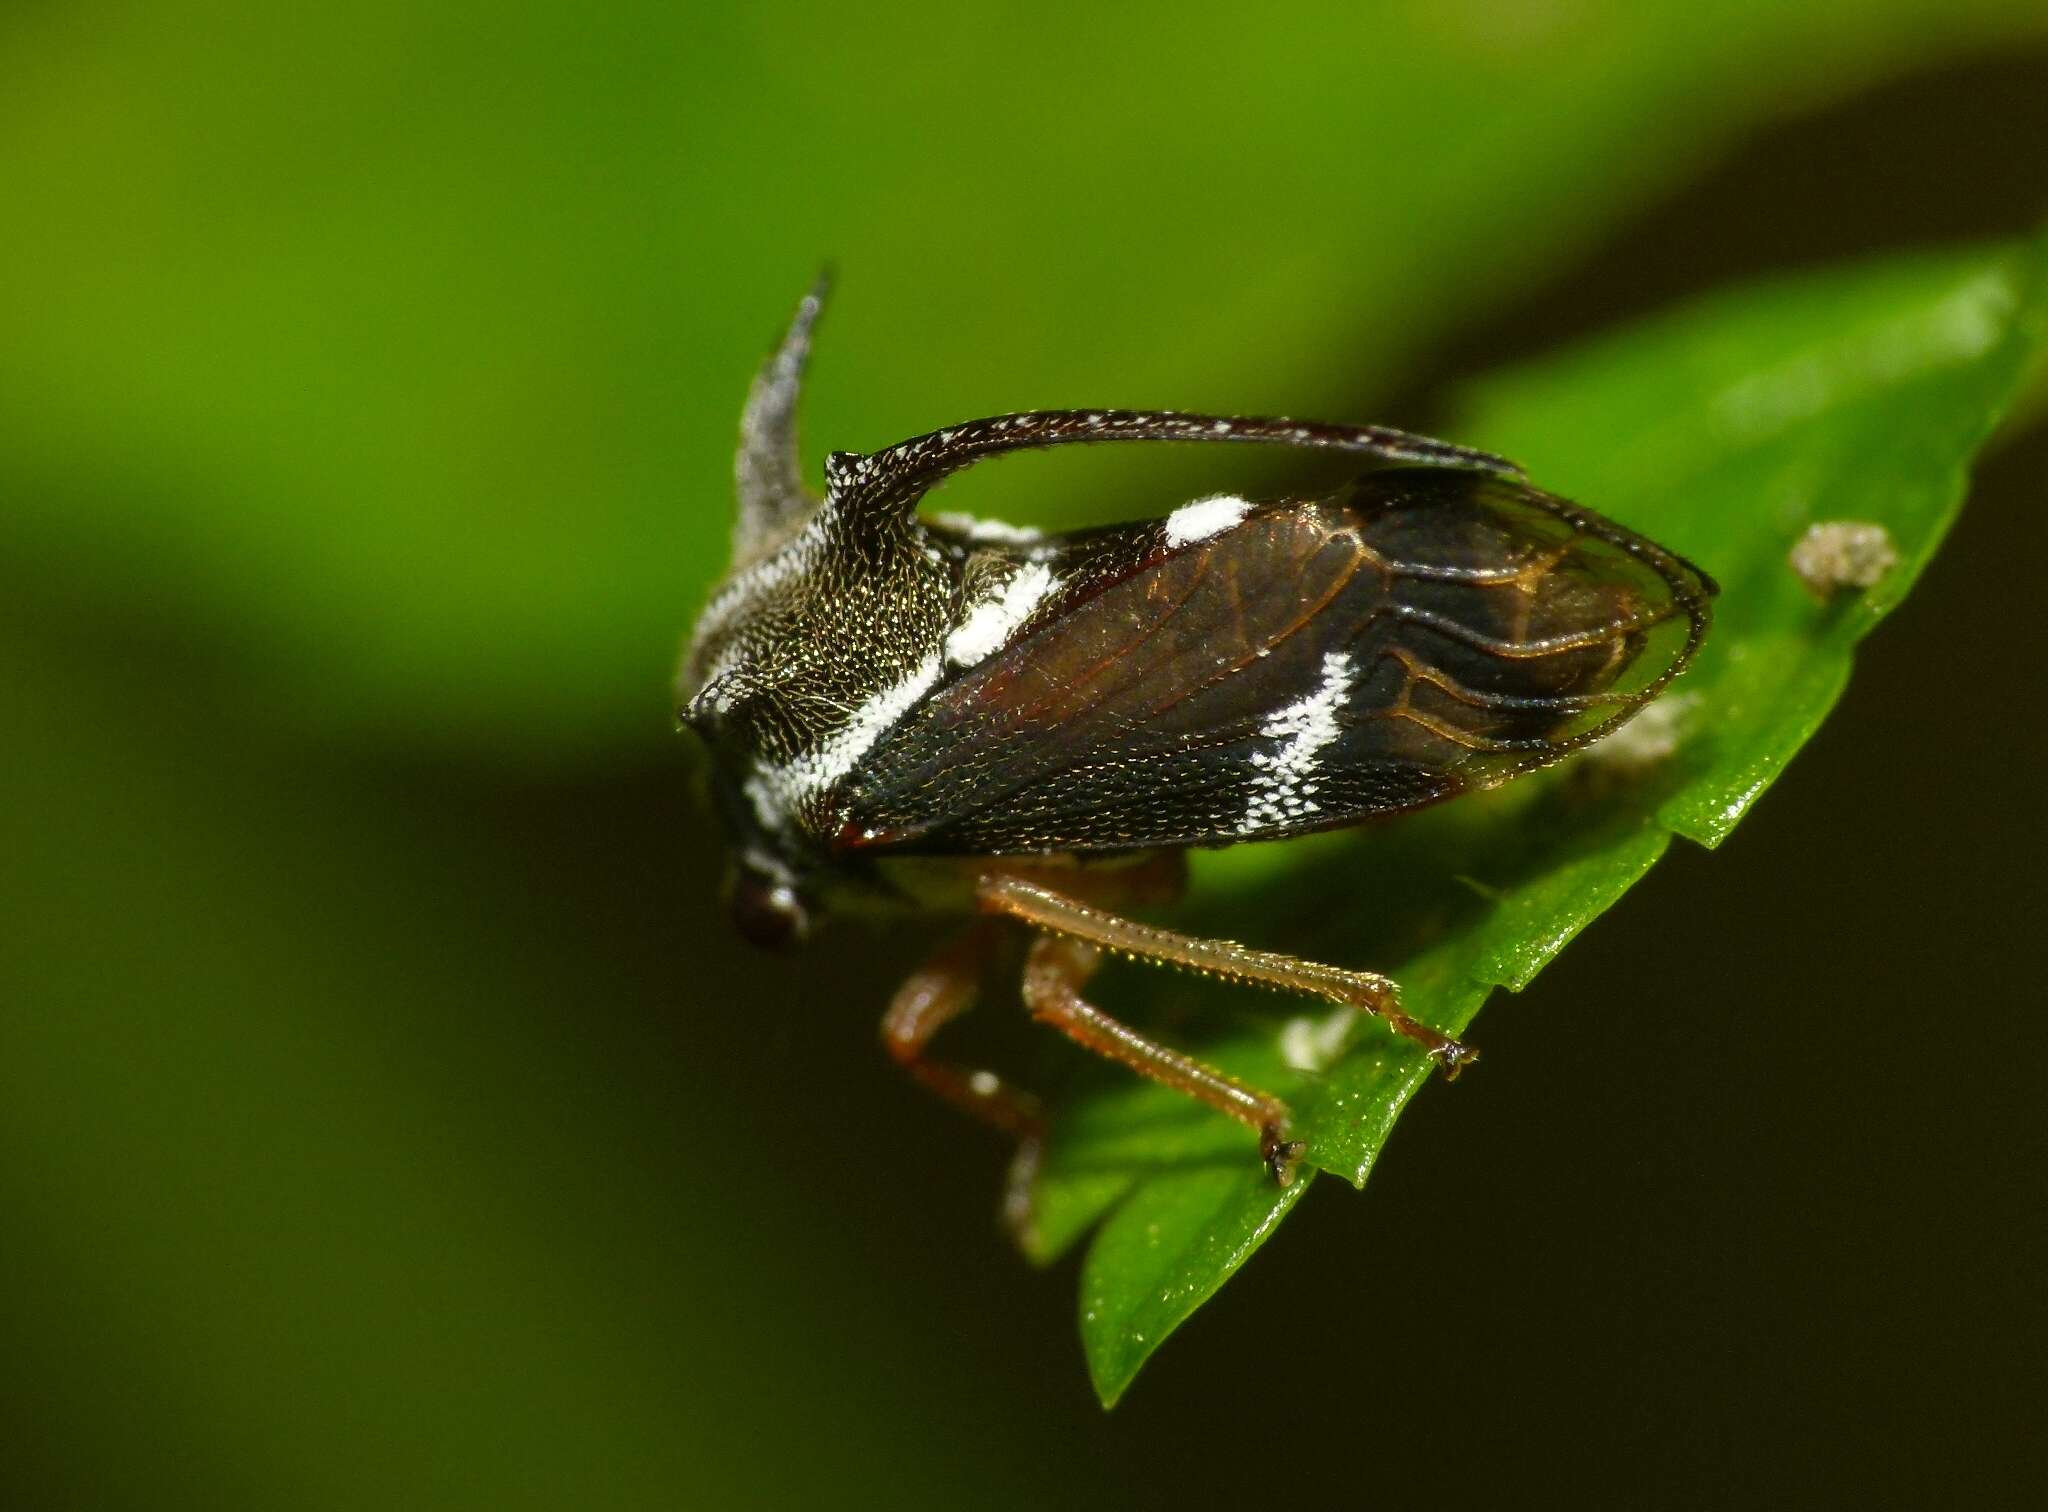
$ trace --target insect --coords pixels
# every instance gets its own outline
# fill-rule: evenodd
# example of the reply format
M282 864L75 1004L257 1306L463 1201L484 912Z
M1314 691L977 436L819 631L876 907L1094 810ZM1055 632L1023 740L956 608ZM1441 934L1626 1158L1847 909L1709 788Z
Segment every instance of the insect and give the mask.
M1082 995L1104 951L1327 1000L1376 1017L1455 1076L1476 1052L1406 1014L1393 980L1134 921L1122 912L1179 896L1187 848L1276 839L1406 812L1546 766L1611 732L1681 672L1707 632L1714 582L1680 557L1531 483L1503 458L1390 429L1140 410L1041 411L967 421L868 454L831 453L820 498L803 486L795 440L799 390L825 288L819 283L754 383L741 423L732 570L698 619L678 679L680 719L710 747L712 792L731 836L730 908L740 933L764 947L800 941L822 910L857 902L960 909L973 921L900 987L883 1018L884 1045L919 1081L1018 1141L1004 1212L1022 1228L1046 1125L1038 1102L1001 1079L926 1054L935 1033L971 1005L1005 920L1029 927L1021 994L1030 1013L1080 1044L1248 1125L1272 1179L1286 1184L1301 1153L1285 1102L1121 1024ZM973 463L1017 450L1109 443L1253 443L1358 455L1370 469L1317 497L1197 499L1158 519L1055 535L918 509L932 488Z

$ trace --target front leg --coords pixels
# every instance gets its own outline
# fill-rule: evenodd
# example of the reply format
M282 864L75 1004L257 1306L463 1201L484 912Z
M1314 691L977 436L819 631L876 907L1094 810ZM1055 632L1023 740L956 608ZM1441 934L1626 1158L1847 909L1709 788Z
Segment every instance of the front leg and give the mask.
M926 1044L946 1024L973 1006L993 942L994 925L984 921L942 948L907 978L893 997L880 1026L885 1048L913 1077L951 1105L1012 1136L1017 1144L1006 1181L1002 1212L1005 1225L1021 1243L1029 1239L1032 1223L1032 1192L1043 1149L1044 1119L1038 1099L1004 1082L995 1074L925 1057Z

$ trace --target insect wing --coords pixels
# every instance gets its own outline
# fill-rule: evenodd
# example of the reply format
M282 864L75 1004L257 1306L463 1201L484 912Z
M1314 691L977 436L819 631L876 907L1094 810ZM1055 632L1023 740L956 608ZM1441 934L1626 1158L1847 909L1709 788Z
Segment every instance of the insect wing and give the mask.
M940 686L881 740L841 795L839 844L853 849L951 853L1097 851L1273 838L1414 808L1548 763L1608 731L1676 675L1704 634L1712 583L1682 560L1596 515L1512 480L1474 472L1406 468L1365 475L1330 498L1262 504L1214 535L1178 543L1160 522L1077 538L1070 553L1040 553L1062 572L1062 591L1038 626Z

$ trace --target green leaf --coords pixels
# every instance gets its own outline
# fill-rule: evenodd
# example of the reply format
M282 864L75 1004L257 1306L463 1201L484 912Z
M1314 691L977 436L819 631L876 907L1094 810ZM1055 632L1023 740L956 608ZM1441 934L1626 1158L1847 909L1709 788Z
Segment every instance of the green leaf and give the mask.
M1082 1272L1080 1313L1091 1378L1105 1405L1113 1404L1158 1343L1196 1309L1260 1246L1309 1186L1311 1171L1284 1188L1275 1186L1262 1170L1239 1161L1231 1167L1191 1167L1150 1178L1105 1222L1092 1245Z
M46 592L179 616L209 629L281 722L532 760L660 730L677 638L724 564L736 411L752 369L821 258L844 269L807 421L820 446L870 448L963 416L1057 402L1354 413L1418 347L1568 259L1611 222L1755 126L1901 71L2043 30L2037 0L1866 0L1852 9L1755 1L1688 9L1588 0L1569 7L1303 4L1275 27L1157 0L999 26L971 9L630 4L576 11L378 0L345 8L119 6L77 26L23 19L0 51L0 175L16 235L0 239L0 548L33 560ZM1128 480L1152 458L1076 461ZM986 485L1023 494L1038 475L1020 467Z
M1957 512L1969 463L2009 405L2048 328L2048 238L2019 250L1922 255L1764 284L1716 297L1476 388L1461 433L1526 462L1535 477L1695 558L1722 581L1716 626L1693 670L1628 732L1551 772L1375 831L1316 842L1299 862L1273 846L1221 855L1203 870L1205 923L1235 932L1263 920L1261 941L1340 961L1394 968L1411 1012L1447 1031L1462 1032L1494 987L1519 988L1657 861L1673 834L1718 845L1818 726L1846 683L1854 644L1903 598ZM1113 1403L1157 1345L1268 1238L1296 1197L1214 1164L1227 1143L1239 1168L1254 1164L1244 1133L1156 1087L1096 1095L1062 1122L1043 1177L1042 1260L1077 1238L1089 1217L1110 1213L1083 1266L1082 1335L1099 1394ZM1311 1164L1362 1185L1404 1105L1430 1077L1422 1056L1374 1024L1313 1014L1287 1031L1297 1050L1320 1051L1318 1074L1284 1071L1271 1025L1204 1048L1220 1065L1291 1095ZM1882 524L1898 559L1874 586L1822 600L1793 571L1787 555L1809 525L1833 520Z

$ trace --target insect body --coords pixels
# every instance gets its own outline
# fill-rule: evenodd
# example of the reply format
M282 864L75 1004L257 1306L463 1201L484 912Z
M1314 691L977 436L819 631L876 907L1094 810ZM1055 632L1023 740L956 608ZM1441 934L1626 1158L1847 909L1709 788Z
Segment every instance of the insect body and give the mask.
M1177 895L1185 848L1284 837L1403 812L1549 764L1611 731L1682 671L1707 629L1713 582L1686 561L1586 510L1534 488L1505 460L1399 431L1278 420L1119 410L1033 412L967 422L867 455L831 454L822 499L803 488L795 450L795 404L822 291L813 291L755 385L742 423L733 570L699 619L680 676L681 718L711 746L714 791L734 840L733 912L743 934L766 945L802 937L818 910L857 897L963 904L983 918L899 990L884 1022L884 1042L921 1081L1021 1139L1009 1212L1020 1223L1042 1124L1034 1101L993 1077L926 1058L931 1034L969 1005L1000 917L1036 930L1023 973L1026 1006L1080 1043L1208 1103L1253 1128L1275 1179L1288 1180L1297 1153L1284 1103L1120 1025L1080 996L1103 949L1332 1000L1380 1017L1455 1073L1474 1052L1403 1014L1391 980L1135 923L1115 910ZM1319 498L1201 498L1160 519L1054 536L917 510L929 489L970 464L1007 451L1112 442L1252 442L1361 455L1373 469Z

